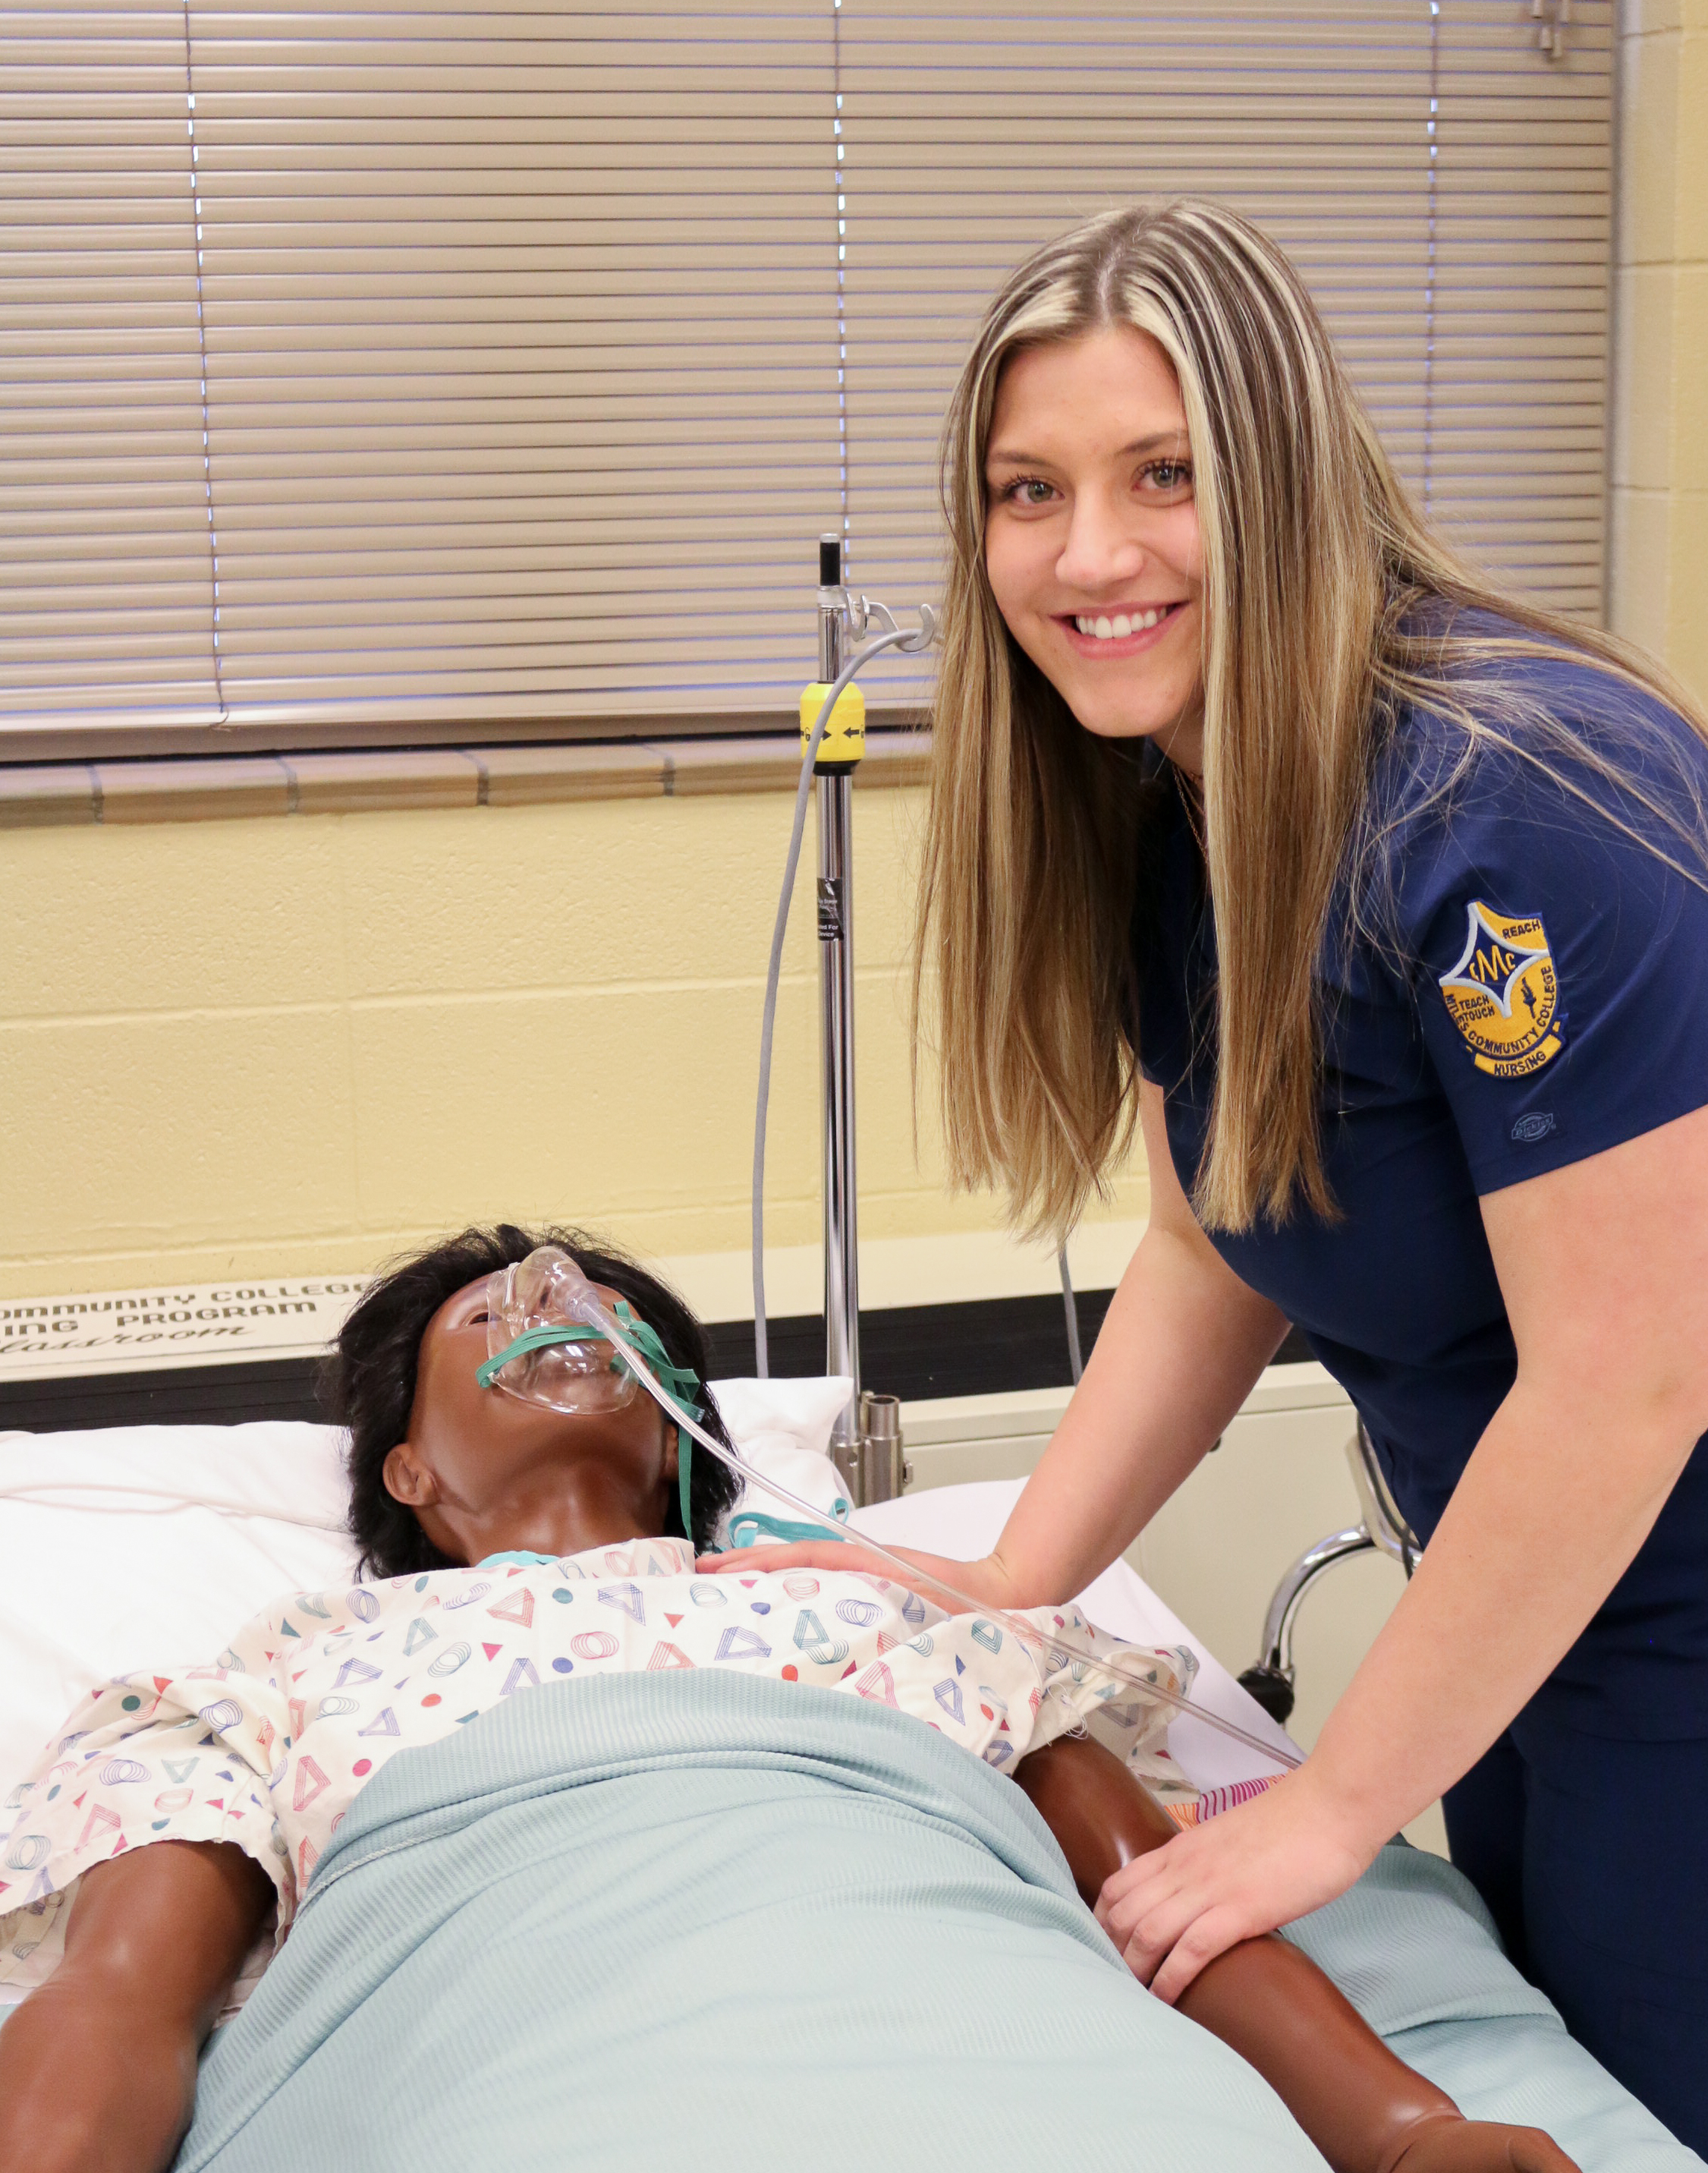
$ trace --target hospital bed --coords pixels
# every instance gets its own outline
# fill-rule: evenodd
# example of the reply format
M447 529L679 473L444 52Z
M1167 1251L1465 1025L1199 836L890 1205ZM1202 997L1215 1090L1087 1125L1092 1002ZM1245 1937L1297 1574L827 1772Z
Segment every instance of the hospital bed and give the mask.
M270 1421L228 1426L143 1426L52 1435L0 1434L0 1795L8 1792L78 1697L94 1682L150 1660L203 1656L221 1648L235 1626L283 1588L320 1588L353 1574L337 1431L326 1426ZM1377 1866L1390 1896L1406 1891L1408 1954L1397 1969L1383 1912L1349 1897L1296 1932L1405 2058L1457 2095L1468 2112L1547 2126L1587 2169L1683 2169L1702 2162L1673 2140L1579 2048L1494 1949L1468 1890L1449 1869L1398 1844ZM993 1545L1023 1481L944 1486L856 1511L854 1523L876 1539L967 1557ZM1190 1631L1123 1561L1116 1563L1082 1597L1092 1620L1140 1644L1195 1643ZM1201 1789L1231 1789L1272 1768L1261 1755L1188 1714L1172 1723L1170 1751ZM773 1399L772 1437L793 1451L822 1453L837 1398L821 1383L750 1384L746 1409ZM1193 1697L1211 1712L1285 1750L1289 1740L1212 1655L1202 1651Z

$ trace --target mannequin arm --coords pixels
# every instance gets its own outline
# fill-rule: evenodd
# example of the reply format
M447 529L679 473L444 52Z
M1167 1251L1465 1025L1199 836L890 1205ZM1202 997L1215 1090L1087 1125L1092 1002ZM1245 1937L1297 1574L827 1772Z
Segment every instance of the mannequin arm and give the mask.
M87 1872L71 1905L64 1957L48 1981L19 2006L0 2033L0 2165L42 2173L158 2173L170 2165L193 2113L198 2054L274 1897L262 1869L235 1845L162 1841L137 1849Z
M1297 1949L1272 1935L1242 1942L1206 1966L1177 2003L1185 2014L1217 2036L1265 2077L1336 2173L1479 2173L1481 2169L1513 2169L1513 2173L1577 2173L1571 2160L1538 2131L1466 2122L1452 2100L1391 2053L1324 1974ZM1104 1882L1123 1864L1171 1840L1178 1829L1117 1756L1090 1739L1064 1738L1023 1760L1015 1775L1060 1845L1082 1899L1095 1907Z

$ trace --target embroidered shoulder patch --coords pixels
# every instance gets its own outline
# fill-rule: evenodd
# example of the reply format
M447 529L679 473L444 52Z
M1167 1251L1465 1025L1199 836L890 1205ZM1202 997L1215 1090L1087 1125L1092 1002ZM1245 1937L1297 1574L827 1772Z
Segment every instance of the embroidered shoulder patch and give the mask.
M1498 1077L1523 1077L1540 1070L1564 1045L1557 1024L1560 986L1541 918L1501 914L1479 900L1468 906L1468 932L1463 955L1439 983L1447 1007L1479 1070Z

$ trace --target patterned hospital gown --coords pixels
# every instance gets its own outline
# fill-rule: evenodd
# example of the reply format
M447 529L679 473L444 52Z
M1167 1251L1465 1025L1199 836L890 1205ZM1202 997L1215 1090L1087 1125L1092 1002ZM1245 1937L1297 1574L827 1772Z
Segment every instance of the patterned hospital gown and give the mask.
M212 1663L120 1677L91 1692L6 1804L17 1817L0 1850L0 1986L13 1999L48 1976L63 1952L63 1916L76 1879L95 1863L159 1838L237 1844L263 1866L277 1890L277 1918L242 1980L245 1992L286 1933L319 1858L358 1792L398 1750L434 1743L510 1696L559 1678L712 1666L836 1689L911 1713L999 1770L1082 1723L1134 1765L1165 1798L1193 1795L1166 1755L1167 1707L1065 1652L1031 1648L1012 1631L975 1615L950 1617L905 1588L862 1572L696 1573L687 1543L659 1537L596 1549L539 1566L494 1562L283 1599L249 1622ZM1045 1634L1063 1630L1177 1693L1188 1688L1197 1662L1187 1649L1137 1650L1093 1631L1074 1608L1036 1610L1026 1618Z

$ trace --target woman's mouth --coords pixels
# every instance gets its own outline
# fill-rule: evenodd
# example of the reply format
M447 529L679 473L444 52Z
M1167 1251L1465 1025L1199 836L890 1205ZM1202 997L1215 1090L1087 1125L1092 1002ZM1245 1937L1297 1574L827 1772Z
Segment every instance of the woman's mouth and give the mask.
M1062 614L1057 618L1075 649L1084 655L1128 656L1152 644L1185 607L1183 600L1103 613Z

